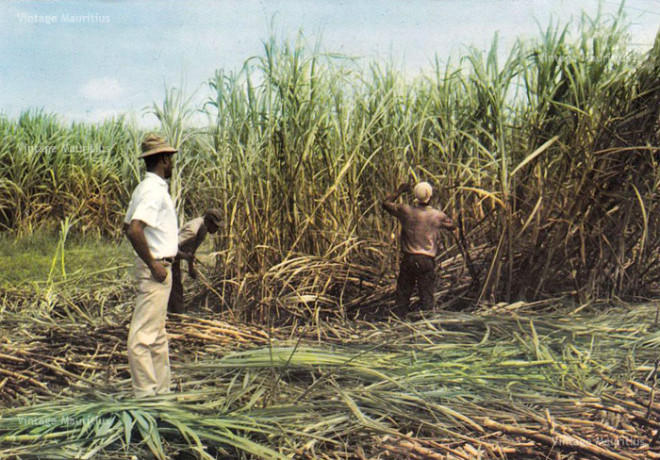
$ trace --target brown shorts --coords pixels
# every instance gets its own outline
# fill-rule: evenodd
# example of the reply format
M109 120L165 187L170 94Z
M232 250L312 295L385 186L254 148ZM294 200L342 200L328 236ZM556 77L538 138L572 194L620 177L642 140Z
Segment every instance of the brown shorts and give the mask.
M424 255L404 253L400 265L400 270L397 282L396 293L396 305L399 312L403 314L410 310L410 298L416 285L418 290L420 299L419 304L419 309L430 309L434 304L434 296L436 276L435 269L435 261L433 257Z

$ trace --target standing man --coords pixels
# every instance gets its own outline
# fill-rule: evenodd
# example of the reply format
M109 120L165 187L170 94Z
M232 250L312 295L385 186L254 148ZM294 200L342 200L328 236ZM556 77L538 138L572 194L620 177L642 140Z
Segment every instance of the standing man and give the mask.
M169 194L166 179L171 177L176 150L156 135L148 135L142 143L140 157L145 160L147 173L133 193L124 222L124 230L136 253L136 273L138 284L138 293L129 332L127 349L134 393L137 398L170 392L170 368L168 346L165 325L167 305L172 283L171 266L178 251L177 238L177 219L174 204Z
M452 220L445 213L434 208L429 205L432 194L432 186L426 182L419 182L412 191L416 201L413 205L393 203L402 193L410 191L410 184L401 184L395 193L385 198L382 203L383 208L389 213L398 218L402 225L401 236L401 248L403 252L396 289L396 306L399 314L404 315L409 311L410 297L416 284L419 292L421 309L427 309L433 306L436 275L435 270L435 258L438 254L440 233L442 229L453 230L454 226Z
M221 212L215 208L211 208L206 211L203 217L199 217L191 220L182 226L178 235L178 247L179 255L174 262L172 269L172 288L168 304L168 311L174 313L184 313L183 289L181 267L181 259L188 259L188 274L195 280L197 276L194 266L195 254L197 250L204 240L208 233L215 234L218 230L222 222Z

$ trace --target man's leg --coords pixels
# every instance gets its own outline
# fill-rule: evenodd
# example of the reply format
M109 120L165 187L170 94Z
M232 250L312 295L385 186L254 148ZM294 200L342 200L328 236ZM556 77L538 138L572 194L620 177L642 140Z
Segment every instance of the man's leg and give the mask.
M397 282L396 291L396 307L398 315L404 315L409 311L410 297L414 288L416 279L409 260L410 256L407 254L403 254L400 266L400 270Z
M163 297L159 300L158 329L158 334L151 348L151 354L156 380L156 394L160 394L169 393L171 380L168 341L165 328L167 313L167 302L171 292L169 291L172 287L174 280L171 271L164 283L170 289L161 291ZM183 301L181 305L183 308Z
M155 393L159 394L169 393L171 381L168 341L165 328L165 322L163 318L162 325L159 329L157 338L151 348L151 354L156 384Z
M420 308L418 309L425 310L431 309L434 305L434 296L436 280L435 263L433 258L426 256L417 256L416 262L419 272L418 270L417 286L420 298Z
M172 287L168 303L168 312L180 314L184 313L183 288L182 282L181 265L179 259L172 264Z
M137 398L156 394L158 390L164 388L166 376L169 379L169 359L167 355L167 338L164 339L165 350L163 352L163 339L167 301L171 287L171 273L168 273L168 277L164 283L158 283L151 277L151 273L144 263L140 259L136 267L138 278L138 294L129 332L127 349L134 393ZM164 370L164 362L167 361L167 366Z

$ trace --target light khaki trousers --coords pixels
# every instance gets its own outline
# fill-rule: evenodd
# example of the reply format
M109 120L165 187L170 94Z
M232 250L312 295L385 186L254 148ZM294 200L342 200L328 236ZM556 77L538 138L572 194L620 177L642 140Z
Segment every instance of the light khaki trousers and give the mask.
M142 260L138 258L136 262L136 274L138 282L138 293L129 331L127 349L133 388L136 398L166 393L170 392L170 369L168 343L165 327L168 301L172 284L171 266L164 262L169 274L162 284L152 278L150 270Z

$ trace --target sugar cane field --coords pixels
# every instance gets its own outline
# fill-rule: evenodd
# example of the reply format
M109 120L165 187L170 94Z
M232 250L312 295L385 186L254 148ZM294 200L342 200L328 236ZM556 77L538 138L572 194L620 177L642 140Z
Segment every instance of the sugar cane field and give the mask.
M136 295L132 250L121 230L127 204L145 169L137 155L145 132L122 117L97 124L64 123L55 115L33 110L14 118L0 117L0 330L0 458L189 459L660 459L660 400L657 396L660 337L660 199L660 34L646 52L630 51L623 21L584 18L577 36L554 24L534 39L517 43L503 60L495 40L489 52L471 52L414 80L403 78L394 64L374 62L365 70L350 59L318 51L303 40L265 40L262 53L234 72L219 70L208 82L206 103L199 107L174 87L151 110L160 123L157 131L179 150L169 186L180 222L219 207L225 223L201 248L198 279L186 279L186 313L167 316L174 392L159 396L133 399L125 342ZM455 219L456 233L446 232L438 259L434 308L398 315L393 310L398 263L398 223L382 211L379 201L402 182L426 180L434 186L433 204ZM209 116L204 127L187 123L199 111Z

